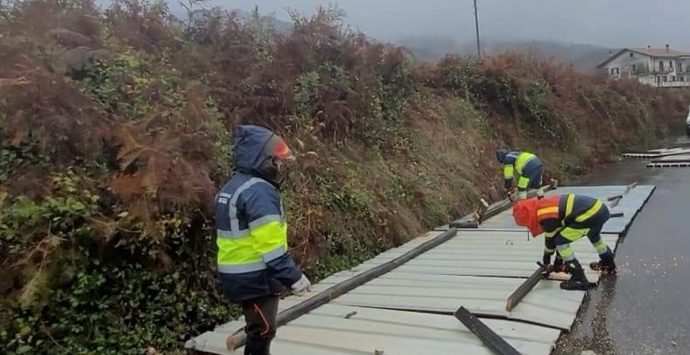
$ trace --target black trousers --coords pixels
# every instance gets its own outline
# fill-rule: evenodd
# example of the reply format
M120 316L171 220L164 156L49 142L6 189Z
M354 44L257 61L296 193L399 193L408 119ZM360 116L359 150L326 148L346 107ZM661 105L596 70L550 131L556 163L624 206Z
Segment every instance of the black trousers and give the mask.
M270 344L276 333L276 322L279 300L279 296L275 296L267 296L245 301L241 303L246 322L245 333L247 334L244 355L270 355Z

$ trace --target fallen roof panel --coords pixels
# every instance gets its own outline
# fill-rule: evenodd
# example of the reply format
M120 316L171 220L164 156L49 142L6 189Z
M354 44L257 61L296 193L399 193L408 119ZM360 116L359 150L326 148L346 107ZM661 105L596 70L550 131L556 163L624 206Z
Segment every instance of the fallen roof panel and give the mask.
M527 239L526 231L507 228L460 230L457 236L409 261L405 264L346 293L279 328L272 347L274 354L371 354L378 350L384 353L407 354L433 353L438 354L491 354L489 350L452 315L461 305L481 317L486 324L523 354L549 354L563 328L569 330L586 292L561 290L557 281L541 280L510 313L505 310L507 297L537 268L535 261L542 259L543 239ZM334 274L313 286L313 292L303 296L290 296L280 301L279 310L283 311L335 286L340 283L397 257L438 236L442 232L436 231L415 239L399 247L391 249L360 265ZM186 347L216 354L238 354L243 350L225 351L225 339L244 324L241 320L224 324L189 341ZM620 200L619 207L632 219L654 188L637 186ZM585 265L599 257L584 237L573 245L577 257ZM587 193L600 198L623 193L625 186L588 187ZM618 233L602 235L611 248L616 248ZM561 188L556 191L581 193L577 188ZM598 274L590 271L588 277L594 282Z
M277 338L272 345L272 352L278 354L374 354L377 349L384 354L424 354L428 353L441 354L492 354L472 333L453 316L371 308L346 306L327 304L289 323L278 330ZM484 323L522 353L527 354L542 355L549 354L560 333L558 330L534 325L494 319L483 319ZM216 344L224 344L228 333L216 332L208 332L195 340L197 349L219 354L234 354L220 347ZM242 349L238 349L233 353L241 353Z

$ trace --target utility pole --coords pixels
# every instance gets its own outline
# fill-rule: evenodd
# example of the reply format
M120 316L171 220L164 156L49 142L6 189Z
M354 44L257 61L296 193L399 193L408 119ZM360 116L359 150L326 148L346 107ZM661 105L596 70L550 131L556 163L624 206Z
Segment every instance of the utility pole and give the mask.
M481 48L480 43L479 26L478 17L477 0L474 0L474 14L475 18L476 36L477 50L477 54L478 58L481 58Z

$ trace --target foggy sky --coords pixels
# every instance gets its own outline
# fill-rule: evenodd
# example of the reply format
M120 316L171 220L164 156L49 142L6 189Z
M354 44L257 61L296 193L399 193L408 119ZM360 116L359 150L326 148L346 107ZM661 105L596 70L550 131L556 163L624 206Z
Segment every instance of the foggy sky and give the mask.
M667 42L674 48L690 50L690 0L478 0L481 36L493 40L551 40L601 45L611 47L663 47ZM288 7L310 15L318 5L337 4L347 15L346 22L375 38L392 41L411 36L440 36L453 38L459 42L474 40L474 24L472 0L302 0L281 1L273 0L210 0L209 4L250 11L257 4L261 13L273 13L277 18L288 19ZM173 10L180 2L172 0L170 4Z

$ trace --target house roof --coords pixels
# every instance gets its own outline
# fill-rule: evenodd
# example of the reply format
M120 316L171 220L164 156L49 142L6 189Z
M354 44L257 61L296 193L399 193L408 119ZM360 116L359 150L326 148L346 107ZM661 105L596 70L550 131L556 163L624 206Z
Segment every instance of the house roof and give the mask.
M670 48L669 49L663 48L623 48L611 56L603 62L596 67L601 68L622 54L628 51L633 52L652 57L657 58L677 58L681 57L686 58L690 58L690 52L686 52L680 51Z
M686 56L690 56L690 52L684 52L669 48L668 50L665 48L629 48L629 50L635 52L647 55L653 57L662 57L666 58L673 57Z

